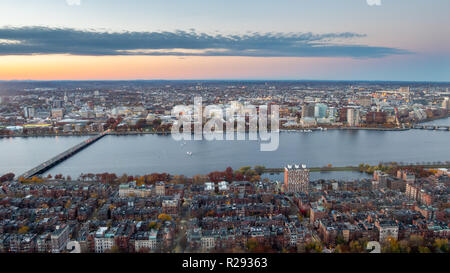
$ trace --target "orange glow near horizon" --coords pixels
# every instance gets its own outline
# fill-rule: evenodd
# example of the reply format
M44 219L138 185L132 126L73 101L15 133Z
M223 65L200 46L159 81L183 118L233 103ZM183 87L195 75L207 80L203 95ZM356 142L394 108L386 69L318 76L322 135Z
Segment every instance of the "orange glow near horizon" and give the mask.
M85 56L63 55L30 55L26 56L0 56L0 80L117 80L150 79L183 79L260 78L275 78L285 75L296 78L307 77L324 66L333 66L334 61L330 62L331 58L281 58L236 57L192 56L185 57L171 56ZM274 71L282 72L278 75L273 75Z

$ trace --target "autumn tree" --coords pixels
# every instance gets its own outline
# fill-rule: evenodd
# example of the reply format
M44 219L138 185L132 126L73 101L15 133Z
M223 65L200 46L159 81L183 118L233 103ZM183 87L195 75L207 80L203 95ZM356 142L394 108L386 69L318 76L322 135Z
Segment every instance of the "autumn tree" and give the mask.
M11 181L13 180L15 176L14 173L8 173L0 177L0 183L6 182L7 181Z
M19 228L18 233L21 234L25 234L29 231L29 227L27 226L21 226L23 227Z
M171 221L172 219L173 218L169 215L163 213L159 215L158 218L160 220L164 222L167 221Z

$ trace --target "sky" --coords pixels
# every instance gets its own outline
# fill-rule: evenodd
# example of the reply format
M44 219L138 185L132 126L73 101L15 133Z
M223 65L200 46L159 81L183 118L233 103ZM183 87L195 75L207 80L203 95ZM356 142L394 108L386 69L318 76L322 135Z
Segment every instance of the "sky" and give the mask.
M83 80L188 79L354 80L445 81L450 81L450 0L440 0L231 0L126 0L0 0L0 80Z

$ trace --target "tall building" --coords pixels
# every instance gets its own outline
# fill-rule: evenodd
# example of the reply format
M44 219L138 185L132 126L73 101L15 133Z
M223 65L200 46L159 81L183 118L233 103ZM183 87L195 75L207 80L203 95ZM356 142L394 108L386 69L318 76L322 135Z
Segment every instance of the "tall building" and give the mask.
M409 94L410 92L410 87L400 87L398 91L400 93L404 93Z
M335 118L338 113L337 109L334 107L329 107L327 111L327 116L330 118Z
M301 192L307 192L309 187L310 175L310 171L306 167L306 165L287 165L285 168L285 185L286 191L290 193Z
M317 118L325 118L327 114L327 109L328 109L327 105L321 103L317 103L314 107L314 117Z
M35 117L35 109L33 107L25 106L24 109L24 117L27 118L31 118Z
M304 118L308 117L313 118L315 113L315 105L313 104L305 104L307 105L303 105L302 110L302 118Z
M382 124L386 123L387 117L387 113L385 112L368 112L366 115L366 123L369 124Z
M442 108L449 110L450 108L450 101L449 97L446 97L442 103Z
M63 101L61 100L54 100L53 103L53 108L62 108L63 106Z
M361 125L360 124L360 110L356 108L349 108L347 111L347 123L348 125L353 127Z

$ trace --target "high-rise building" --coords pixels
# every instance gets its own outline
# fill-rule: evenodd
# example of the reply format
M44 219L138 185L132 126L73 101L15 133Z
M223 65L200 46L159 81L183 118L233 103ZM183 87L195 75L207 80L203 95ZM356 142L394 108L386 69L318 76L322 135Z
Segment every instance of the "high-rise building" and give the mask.
M315 105L313 104L305 104L307 105L303 105L302 110L302 118L304 118L308 117L313 118L315 113Z
M382 124L386 123L387 117L387 113L385 112L368 112L366 115L366 123L369 124Z
M356 108L349 108L347 111L347 123L348 125L353 127L361 125L360 124L360 110Z
M329 107L327 110L327 116L330 118L335 118L338 112L336 108L334 107Z
M62 108L63 104L63 101L61 100L54 100L53 103L53 108Z
M317 103L314 107L314 117L317 118L325 118L327 114L327 105L321 103Z
M442 103L442 108L449 110L450 108L450 101L449 97L446 97Z
M399 93L403 93L408 94L410 93L410 87L400 87L398 91Z
M310 171L306 167L306 165L287 165L285 168L285 187L286 191L290 193L301 192L307 192L309 187L310 175Z
M35 109L33 107L25 106L24 109L24 117L27 118L31 118L35 117Z

